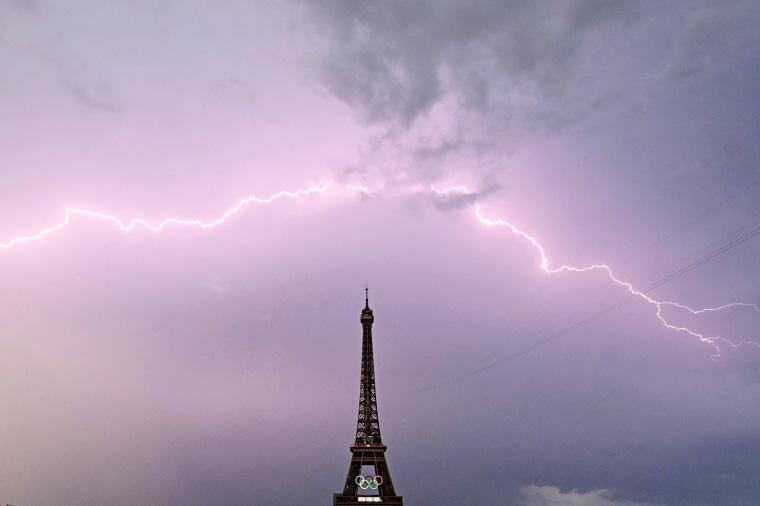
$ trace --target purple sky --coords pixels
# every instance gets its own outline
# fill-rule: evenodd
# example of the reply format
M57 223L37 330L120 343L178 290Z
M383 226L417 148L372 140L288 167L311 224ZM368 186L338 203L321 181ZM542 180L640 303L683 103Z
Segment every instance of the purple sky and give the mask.
M504 227L487 227L477 219L506 220L538 240L552 269L607 264L617 277L642 290L760 227L760 5L756 2L525 2L483 1L326 2L0 0L0 358L0 502L23 506L328 504L346 479L357 414L364 286L370 285L381 430L395 487L410 505L444 504L542 506L733 506L757 504L760 486L760 345L714 346L663 325L653 304L641 297L568 332L562 332L629 296L602 271L546 273L537 247ZM737 302L760 305L760 237L753 237L646 294L700 310ZM748 305L693 315L673 306L661 306L665 320L706 336L760 343L760 312ZM243 199L330 184L325 191L245 205L216 227L170 225L157 232L80 214L42 239L12 243L63 222L67 206L156 225L167 218L213 222ZM434 193L434 189L466 186L471 193Z

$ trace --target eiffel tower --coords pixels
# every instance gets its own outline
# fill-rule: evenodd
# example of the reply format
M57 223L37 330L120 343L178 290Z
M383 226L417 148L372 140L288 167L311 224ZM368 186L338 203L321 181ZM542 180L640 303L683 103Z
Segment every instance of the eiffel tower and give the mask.
M390 506L403 506L402 496L397 496L389 472L385 454L387 448L382 442L379 426L374 369L372 338L373 313L368 304L368 289L365 288L365 307L361 313L360 320L363 330L360 389L358 417L355 443L350 448L352 457L342 494L335 494L333 504L336 506L377 503ZM374 466L374 475L362 477L362 466Z

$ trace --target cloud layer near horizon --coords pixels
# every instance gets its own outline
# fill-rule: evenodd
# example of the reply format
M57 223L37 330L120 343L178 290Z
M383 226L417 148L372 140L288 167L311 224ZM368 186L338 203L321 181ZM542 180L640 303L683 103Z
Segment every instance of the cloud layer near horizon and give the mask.
M637 503L626 501L620 501L613 499L614 493L606 489L595 490L583 493L573 490L566 493L561 492L559 488L550 486L543 486L531 485L520 489L523 496L522 506L657 506L653 504Z

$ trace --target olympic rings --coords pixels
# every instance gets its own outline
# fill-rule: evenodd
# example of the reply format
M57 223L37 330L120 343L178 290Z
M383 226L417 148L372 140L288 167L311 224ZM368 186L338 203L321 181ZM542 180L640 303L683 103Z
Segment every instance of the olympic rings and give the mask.
M373 476L375 477L369 476L365 477L361 475L357 475L355 479L355 483L363 490L371 489L376 490L383 482L383 478L379 475Z

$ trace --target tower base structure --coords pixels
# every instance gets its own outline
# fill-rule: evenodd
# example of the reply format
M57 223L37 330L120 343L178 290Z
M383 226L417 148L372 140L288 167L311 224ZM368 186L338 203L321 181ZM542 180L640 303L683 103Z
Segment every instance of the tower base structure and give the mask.
M347 478L342 494L335 494L333 506L381 504L388 506L403 506L402 496L396 496L385 457L386 446L382 444L370 444L351 445L350 450L352 455ZM377 480L369 487L368 482L364 483L367 488L361 487L356 478L361 476L363 466L372 466L374 470L374 475L368 478ZM360 489L366 490L370 493L375 492L371 495L363 495L359 493Z

